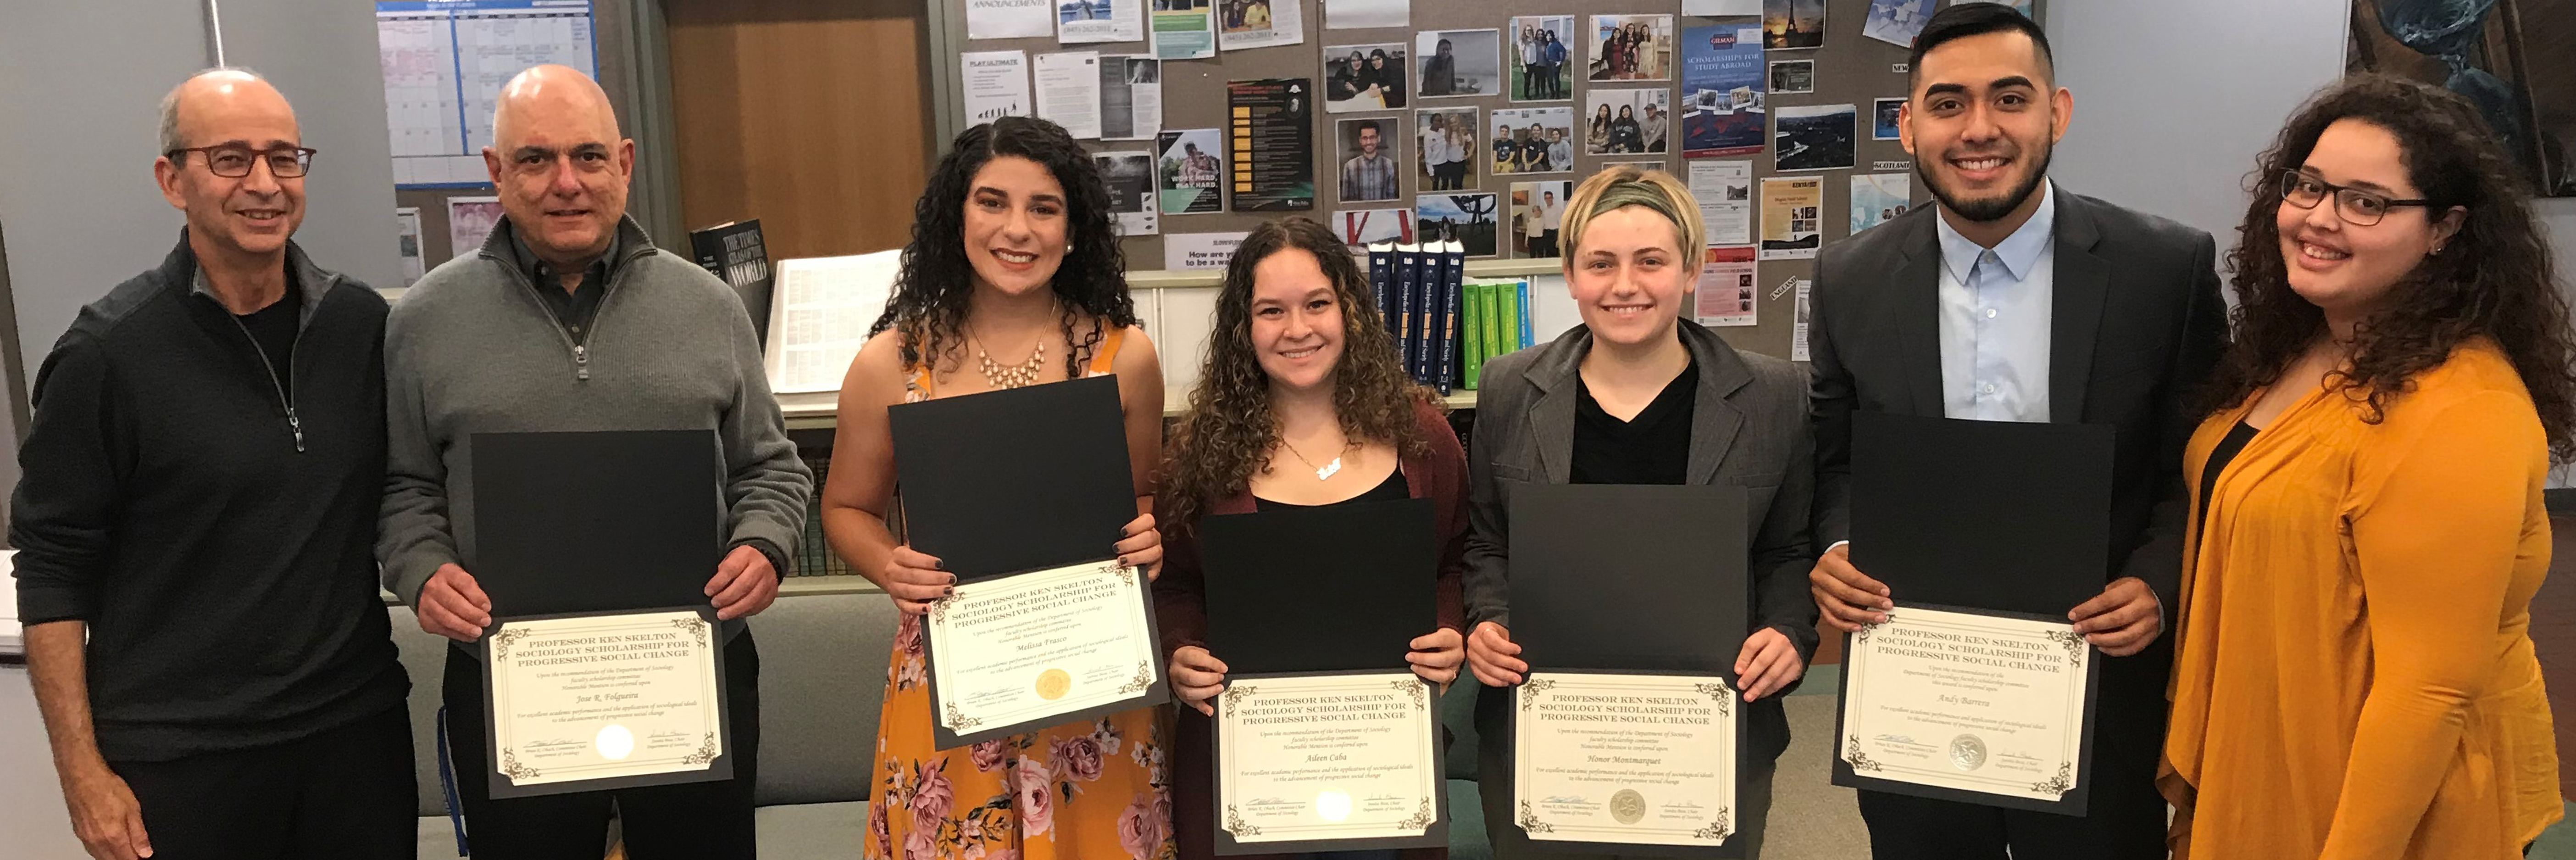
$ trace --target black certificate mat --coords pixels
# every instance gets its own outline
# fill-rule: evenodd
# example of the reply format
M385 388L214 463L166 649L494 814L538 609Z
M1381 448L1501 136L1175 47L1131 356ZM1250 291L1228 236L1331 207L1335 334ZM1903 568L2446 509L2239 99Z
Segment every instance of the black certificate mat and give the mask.
M723 465L712 430L472 434L470 438L475 541L465 567L492 602L492 617L500 618L708 605L705 585L714 575L724 550Z
M1234 212L1307 211L1315 208L1316 174L1312 116L1316 95L1308 78L1229 81L1227 86L1232 158Z
M1101 376L892 406L888 412L908 545L941 560L947 570L968 580L1110 558L1126 524L1138 516L1116 377Z
M1203 550L1209 652L1228 665L1231 675L1410 669L1405 659L1411 640L1436 629L1435 588L1437 557L1431 500L1408 499L1202 518L1199 527Z
M1723 675L1734 683L1733 666L1747 632L1750 614L1748 497L1741 487L1688 485L1531 485L1514 487L1510 498L1509 599L1510 633L1534 671L1643 671Z
M2088 813L2089 789L2095 773L2091 755L2094 749L2103 655L2096 649L2087 664L2078 771L2074 784L2056 803L1860 775L1840 754L1832 755L1832 785L1977 805L2052 813L2081 817ZM1905 601L1900 606L2054 623L2064 623L2065 612L2037 614L1984 610ZM1849 672L1839 673L1834 730L1839 732L1845 722L1845 710L1851 694ZM1850 653L1850 634L1845 634L1845 654Z
M1136 500L1116 376L1103 376L904 404L888 408L908 546L936 558L962 581L983 580L1111 558L1126 524L1137 517ZM1164 666L1152 665L1150 686L1133 698L1058 715L1055 725L1161 704L1170 697ZM948 749L1043 727L1016 723L959 733L934 720L931 727L937 748ZM1150 586L1137 589L1148 636L1158 642ZM944 701L934 670L927 679L935 708ZM939 649L927 646L926 659L936 664Z
M1887 584L1895 600L2050 616L2062 620L2072 608L2100 594L2108 581L2114 433L2109 426L1974 421L1861 412L1853 418L1850 559L1862 572Z
M1509 631L1532 670L1614 674L1689 674L1721 676L1742 695L1734 664L1750 627L1749 498L1742 487L1705 485L1529 485L1513 487L1510 497ZM1715 848L1638 844L1532 840L1513 822L1488 822L1488 836L1506 853L1550 852L1632 856L1743 857L1740 838ZM1504 776L1488 790L1513 791L1514 755L1506 752ZM1746 721L1738 716L1736 749L1743 750ZM1739 756L1737 786L1744 786L1744 765Z
M713 632L707 645L713 665L713 685L709 695L714 697L720 753L702 770L559 782L521 787L503 773L498 757L499 747L495 690L496 680L489 656L494 637L487 635L476 640L476 663L483 676L484 773L488 796L496 799L732 780L737 751L731 731L729 689L726 684L725 641L714 609L702 601L696 605L604 612L565 613L532 617L513 617L507 621L525 621L612 616L637 611L694 611Z

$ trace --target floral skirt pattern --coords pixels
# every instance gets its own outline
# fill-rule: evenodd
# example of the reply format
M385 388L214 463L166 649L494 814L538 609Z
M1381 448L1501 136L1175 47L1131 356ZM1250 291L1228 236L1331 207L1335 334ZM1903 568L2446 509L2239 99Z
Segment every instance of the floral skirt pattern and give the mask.
M901 620L891 656L872 777L874 788L863 855L872 860L1166 860L1175 859L1165 739L1170 720L1165 708L1143 709L944 751L935 749L920 616L907 613Z

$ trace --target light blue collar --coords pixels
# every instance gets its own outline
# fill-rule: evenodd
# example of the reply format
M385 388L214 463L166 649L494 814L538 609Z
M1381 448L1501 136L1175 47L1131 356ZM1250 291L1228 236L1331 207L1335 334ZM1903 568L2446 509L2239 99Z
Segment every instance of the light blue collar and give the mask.
M1992 249L2013 280L2026 280L2054 235L2054 209L2053 182L2045 179L2035 193L2041 196L2041 202L2031 218ZM1956 231L1944 217L1935 217L1936 229L1942 251L1942 263L1960 283L1968 283L1974 266L1986 249Z

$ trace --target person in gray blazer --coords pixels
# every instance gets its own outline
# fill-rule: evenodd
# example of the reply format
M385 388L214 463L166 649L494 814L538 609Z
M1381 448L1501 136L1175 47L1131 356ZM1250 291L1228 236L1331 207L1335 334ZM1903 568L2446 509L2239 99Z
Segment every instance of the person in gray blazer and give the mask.
M1521 682L1529 667L1510 635L1508 496L1515 483L1732 484L1749 490L1749 570L1755 592L1747 637L1733 666L1746 700L1747 742L1740 755L1751 765L1738 785L1738 835L1750 858L1759 855L1774 763L1789 741L1788 725L1778 697L1794 689L1817 645L1816 608L1807 595L1810 509L1814 477L1806 372L1785 359L1736 352L1713 332L1683 317L1692 301L1704 231L1697 204L1683 184L1668 173L1616 166L1583 182L1566 205L1562 234L1566 280L1584 323L1551 342L1484 363L1469 457L1470 506L1464 580L1470 668L1483 685L1477 708L1482 774L1511 774L1510 687ZM1496 780L1482 798L1496 857L1515 858L1536 853L1514 821L1507 781Z

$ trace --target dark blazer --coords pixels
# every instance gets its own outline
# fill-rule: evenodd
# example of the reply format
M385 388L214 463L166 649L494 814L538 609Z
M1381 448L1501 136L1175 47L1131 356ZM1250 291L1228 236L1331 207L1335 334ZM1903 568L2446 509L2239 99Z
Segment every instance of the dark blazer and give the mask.
M2051 421L2111 426L2116 436L2110 551L2099 574L2104 582L2135 575L2166 603L2165 630L2173 629L2186 501L2180 471L2182 449L2194 425L2186 406L2215 363L2224 336L2225 312L2217 287L2214 239L2204 231L2055 189L2056 202L2049 387ZM1937 207L1924 206L1819 252L1809 320L1817 453L1816 541L1819 549L1849 538L1851 415L1859 411L1942 417ZM2014 837L2017 850L2112 858L2163 857L2164 802L2152 785L2169 709L2163 694L2172 658L2169 636L2136 655L2103 660L2087 817L2079 822L2056 821ZM1954 827L1955 811L1936 801L1889 801L1864 791L1862 813L1882 842ZM2046 820L2050 814L2006 812Z
M1465 543L1467 494L1465 454L1442 410L1423 402L1415 407L1418 430L1432 443L1425 456L1403 458L1399 464L1411 497L1432 499L1439 562L1433 583L1438 626L1459 630L1464 625L1459 583ZM1174 834L1182 858L1212 857L1214 821L1212 771L1213 728L1210 720L1192 707L1180 706L1169 770L1174 787ZM1204 599L1204 572L1194 529L1178 529L1166 522L1164 529L1165 564L1152 585L1165 660L1181 646L1206 644L1207 622ZM1248 490L1210 504L1204 511L1209 515L1253 513L1257 502ZM1448 855L1445 847L1400 851L1402 860L1438 860Z
M2058 189L2056 201L2049 391L2052 423L2108 424L2117 431L2110 556L2105 559L2104 581L2137 576L2170 604L2179 580L2184 497L2180 473L2181 450L2194 426L2185 405L2213 367L2226 330L2211 235L2178 223ZM1858 410L1935 417L1943 416L1938 297L1940 250L1935 224L1939 207L1924 206L1820 252L1811 295L1810 340L1817 458L1815 539L1819 549L1849 538L1850 416Z
M1802 661L1811 658L1818 641L1806 574L1814 559L1808 535L1813 475L1805 373L1794 364L1769 356L1739 353L1706 328L1685 319L1678 326L1699 370L1687 470L1689 484L1732 483L1749 489L1749 510L1760 513L1751 525L1749 570L1754 591L1750 629L1776 628L1796 646ZM1569 482L1575 426L1579 364L1593 343L1589 329L1578 326L1550 343L1485 362L1480 380L1478 409L1469 452L1470 520L1464 582L1469 623L1492 621L1509 626L1507 497L1515 484ZM1789 731L1779 701L1785 689L1747 708L1749 758L1768 762L1786 748ZM1508 702L1509 696L1489 693L1479 704Z

